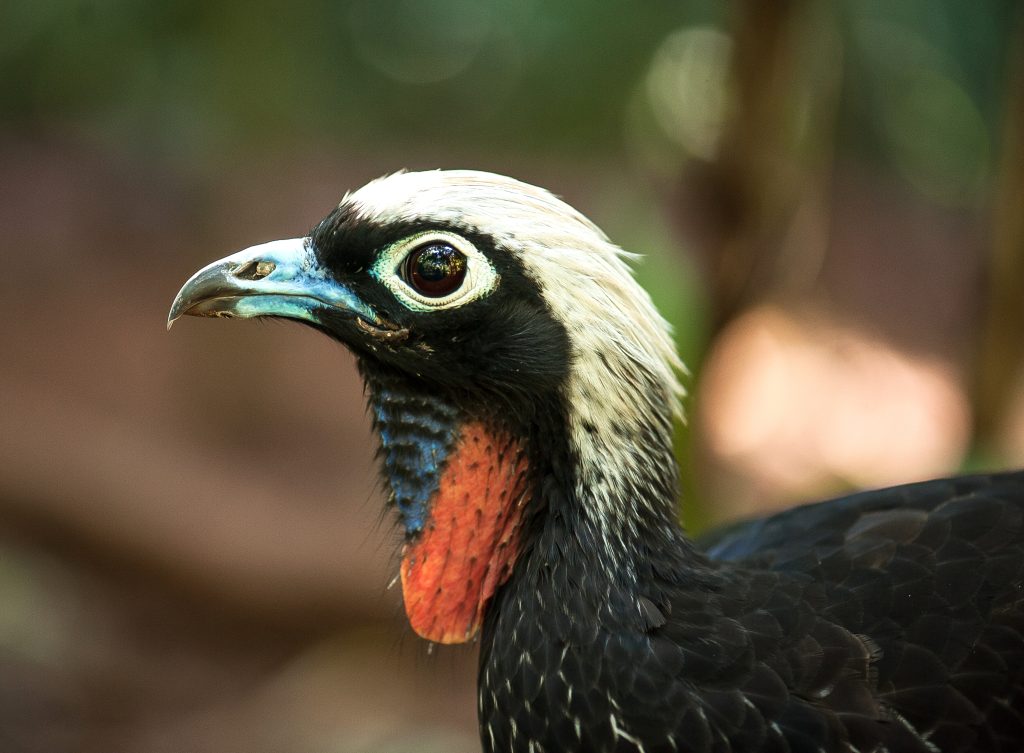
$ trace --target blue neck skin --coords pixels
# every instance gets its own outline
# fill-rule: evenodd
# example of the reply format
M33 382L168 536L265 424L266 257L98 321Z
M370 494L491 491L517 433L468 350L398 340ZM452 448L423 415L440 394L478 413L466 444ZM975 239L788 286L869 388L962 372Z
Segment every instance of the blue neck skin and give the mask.
M459 410L444 401L408 392L406 385L390 383L386 380L372 379L370 402L375 425L380 437L384 470L407 537L422 532L428 518L430 501L437 492L447 456L458 436Z

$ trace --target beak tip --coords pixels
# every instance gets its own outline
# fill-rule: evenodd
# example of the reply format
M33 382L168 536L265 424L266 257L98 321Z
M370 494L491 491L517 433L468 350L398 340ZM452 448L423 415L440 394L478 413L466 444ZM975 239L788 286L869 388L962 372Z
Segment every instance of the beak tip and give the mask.
M168 313L166 323L167 331L170 331L175 322L185 313L182 296L180 292L175 299Z

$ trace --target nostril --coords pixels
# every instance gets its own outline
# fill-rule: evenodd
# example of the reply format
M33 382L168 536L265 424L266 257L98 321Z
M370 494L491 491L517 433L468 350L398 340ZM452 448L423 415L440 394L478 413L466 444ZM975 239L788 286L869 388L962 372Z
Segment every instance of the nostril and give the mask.
M244 264L234 272L234 276L240 278L250 280L259 280L265 278L275 270L276 264L270 261L258 261L254 260Z

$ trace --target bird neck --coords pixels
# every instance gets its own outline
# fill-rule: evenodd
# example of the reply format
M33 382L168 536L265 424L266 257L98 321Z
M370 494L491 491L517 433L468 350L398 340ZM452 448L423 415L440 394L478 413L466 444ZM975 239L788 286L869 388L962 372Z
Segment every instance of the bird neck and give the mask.
M664 553L671 552L671 571L676 572L686 563L673 559L690 551L679 525L676 509L677 467L672 450L672 415L666 401L659 410L649 389L580 407L582 394L593 394L598 385L567 381L560 390L521 404L497 407L492 399L435 388L369 360L360 364L369 389L370 405L380 440L384 476L406 534L401 573L407 613L419 635L440 642L461 642L474 636L487 603L507 579L556 564L555 555L564 555L615 582L616 593L642 591L656 569L670 564Z
M562 431L565 436L568 474L560 480L561 497L573 510L579 526L599 538L608 557L618 567L627 566L644 548L644 542L673 541L681 538L678 510L678 467L673 448L675 394L666 394L663 380L641 364L622 357L621 353L589 355L577 354L575 365L563 388L563 411ZM552 509L559 507L557 501L551 501Z
M681 559L672 566L673 571L685 568L695 550L683 533L678 516L676 464L670 451L647 457L629 457L631 463L614 467L593 465L578 461L572 479L567 483L553 484L545 489L544 507L546 511L542 537L548 536L551 543L561 541L560 549L572 548L570 559L581 560L623 586L642 586L649 578L652 566L679 555Z
M605 436L600 431L587 432L586 438L573 434L574 419L553 410L538 421L532 441L533 455L542 470L536 488L536 514L527 526L523 549L509 583L495 595L485 628L481 666L496 679L507 675L506 661L519 661L517 638L526 630L561 644L586 645L597 629L620 635L637 635L661 624L671 609L672 594L685 594L701 605L718 586L719 574L682 531L677 512L677 467L671 447L671 418L658 413L659 423L646 424L640 433ZM629 419L616 423L620 428L631 425ZM499 647L512 645L512 655Z

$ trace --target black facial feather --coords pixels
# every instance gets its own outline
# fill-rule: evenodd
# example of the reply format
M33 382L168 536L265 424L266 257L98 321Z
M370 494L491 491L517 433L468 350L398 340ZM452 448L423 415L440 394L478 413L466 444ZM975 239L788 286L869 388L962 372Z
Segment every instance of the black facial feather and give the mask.
M556 392L569 370L569 341L563 325L551 313L534 282L529 279L517 258L475 229L425 221L384 223L366 218L349 206L342 205L316 226L310 235L320 264L340 282L348 285L387 322L410 331L408 338L396 343L380 343L354 332L350 321L337 321L335 334L358 352L440 385L479 395L501 403L535 402L538 395ZM464 237L489 259L501 281L492 293L461 306L430 311L412 311L369 274L381 251L397 241L428 230L446 231ZM330 333L332 322L327 319L324 329Z
M351 277L368 272L373 265L380 250L397 241L432 227L428 222L422 221L383 223L368 219L357 211L353 205L341 204L316 225L309 234L321 265L335 274L339 279Z

